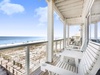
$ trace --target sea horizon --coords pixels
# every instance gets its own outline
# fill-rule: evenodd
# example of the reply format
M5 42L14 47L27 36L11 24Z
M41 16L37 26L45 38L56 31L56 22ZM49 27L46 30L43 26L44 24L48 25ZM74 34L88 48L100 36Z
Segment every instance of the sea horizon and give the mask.
M14 44L19 43L25 43L39 41L47 41L47 37L39 36L0 36L0 45ZM54 40L61 39L61 37L57 37L55 38L54 39Z
M8 44L21 43L25 43L29 42L36 41L46 40L46 37L33 36L0 36L0 45L4 44Z

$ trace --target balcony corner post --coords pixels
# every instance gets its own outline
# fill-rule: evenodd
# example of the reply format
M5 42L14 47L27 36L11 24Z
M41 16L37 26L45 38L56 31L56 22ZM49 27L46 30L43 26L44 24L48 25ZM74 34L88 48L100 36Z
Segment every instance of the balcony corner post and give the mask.
M64 37L63 43L63 47L65 51L66 47L66 22L64 22L63 29L63 39Z
M47 57L47 62L52 62L53 60L53 46L54 32L54 24L53 20L54 22L53 11L53 0L49 0L48 3L48 26L47 30L48 28L47 39L48 40L47 47L47 54L46 59Z

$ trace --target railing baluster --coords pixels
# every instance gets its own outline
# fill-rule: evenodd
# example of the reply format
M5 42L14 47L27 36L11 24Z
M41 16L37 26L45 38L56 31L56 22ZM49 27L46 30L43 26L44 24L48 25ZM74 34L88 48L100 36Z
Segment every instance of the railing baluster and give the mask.
M64 49L64 40L62 40L63 42L63 51Z
M62 45L63 41L62 39L61 41L61 51L63 49Z
M22 64L22 66L20 66L20 69L16 69L16 67L13 66L17 66L18 67L18 65L13 63L13 62L12 63L14 65L10 66L7 64L7 67L4 68L7 68L12 73L17 75L21 73L25 75L28 75L32 72L30 72L30 67L29 66L30 66L30 54L29 54L30 53L30 48L32 48L30 47L31 45L42 44L42 43L46 43L47 44L47 41L44 41L44 42L28 43L26 44L25 43L20 45L9 46L9 47L1 47L0 50L3 50L3 49L10 49L10 48L13 49L13 48L25 47L25 59L22 59L25 60L25 63L22 62L21 64ZM62 48L63 48L63 39L59 39L59 40L54 40L54 45L55 45L55 53L57 53L58 51L61 51ZM34 67L34 70L37 68L35 66L32 68L32 71ZM15 61L11 59L11 60L9 60L10 63L11 61ZM0 61L0 63L2 64L2 61ZM37 63L38 64L40 63L40 61ZM4 56L2 55L2 56ZM22 55L24 57L24 56ZM16 62L17 63L17 61ZM37 46L38 47L38 46ZM60 50L59 49L60 49ZM23 51L24 52L24 51ZM3 57L2 57L3 58ZM4 60L4 59L3 59ZM25 66L24 65L25 65ZM24 69L25 68L25 69Z
M30 61L29 52L29 46L27 46L25 47L26 51L26 75L29 75L29 68L30 64L29 66Z
M61 50L61 39L60 41L60 52Z
M57 44L58 46L58 41L56 41L56 52L58 52L58 47Z
M55 50L57 54L57 41L55 41Z

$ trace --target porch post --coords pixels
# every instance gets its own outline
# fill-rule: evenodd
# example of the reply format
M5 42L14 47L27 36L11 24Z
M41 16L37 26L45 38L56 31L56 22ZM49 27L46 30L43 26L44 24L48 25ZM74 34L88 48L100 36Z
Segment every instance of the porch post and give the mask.
M49 0L48 3L48 31L47 35L48 39L47 37L48 42L47 47L47 62L52 62L53 54L53 42L54 32L53 34L54 30L54 26L53 28L54 24L53 19L53 0Z
M82 40L83 42L81 43L84 43L86 37L85 36L85 23L83 26L83 36L82 34L83 38Z
M89 38L91 41L91 25L92 21L91 17L92 19L91 13L91 9L90 11L90 15L88 19L89 21L88 25L89 25L90 34L89 32L90 36Z
M69 46L69 25L67 25L67 46Z
M87 44L89 41L89 22L87 25Z
M94 28L94 39L98 40L97 39L98 35L97 37L97 30L98 32L97 28L98 30L97 25L97 23L95 23Z
M83 40L82 44L83 48L82 47L82 52L85 48L86 49L88 43L89 37L89 24L88 26L89 22L88 17L84 18L84 19L83 32L83 37L82 42Z
M86 43L90 42L89 41L89 17L87 17L86 20Z
M81 44L82 46L83 38L83 24L81 24L80 29L80 34L81 40Z
M63 36L64 40L63 45L65 51L66 48L66 22L64 22L63 29Z
M84 23L82 27L83 29L82 34L83 32L82 36L83 36L82 42L82 46L81 51L85 51L83 50L85 49L87 45L87 41L86 32L87 20L87 18L85 18L84 21Z
M85 46L87 46L88 40L88 34L89 36L88 27L89 22L88 24L89 20L88 22L88 16L85 20L85 40L84 38L85 42Z

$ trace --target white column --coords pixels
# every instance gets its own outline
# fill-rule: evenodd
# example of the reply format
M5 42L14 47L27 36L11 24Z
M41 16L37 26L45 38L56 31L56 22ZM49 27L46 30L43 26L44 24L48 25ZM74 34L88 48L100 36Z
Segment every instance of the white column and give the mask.
M89 24L88 22L86 28L87 26L87 33L86 31L87 35L87 44L89 41ZM89 20L89 19L88 18L88 20Z
M82 45L83 33L83 23L80 27L80 31L81 43Z
M90 26L89 28L90 32L89 35L90 33L90 38L88 39L91 39L91 26L92 21L91 17L92 19L91 13L91 9L90 12L89 21L88 25Z
M64 23L63 28L63 34L64 42L63 40L64 49L65 51L66 47L66 23Z
M89 31L88 30L89 26L88 28L89 24L88 26L89 23L88 18L86 18L85 23L85 40L84 38L85 42L85 45L87 45L88 41Z
M47 40L48 38L47 51L47 62L52 62L53 54L53 41L54 33L54 29L53 25L54 27L53 16L53 0L49 0L48 3L48 34L47 32L48 37Z
M29 47L27 47L29 46L25 47L26 53L26 75L29 75L29 65L30 61L29 52Z
M87 28L88 22L87 18L84 19L83 32L83 37L82 42L83 40L82 45L82 50L80 51L84 51L86 49L87 45Z
M67 46L69 46L69 25L67 25Z
M85 24L83 24L82 27L82 42L81 51L83 51L85 47L86 42L85 38L86 40L85 34L86 30L85 32L86 27L85 29Z
M94 30L94 39L98 40L97 39L98 36L97 35L98 28L97 27L97 23L95 23L94 27L95 25Z
M86 43L88 43L89 39L89 18L90 17L86 18L86 28L85 26L86 30L85 34L86 38Z
M85 23L83 26L83 38L82 40L84 43L85 39L84 41L85 37Z

